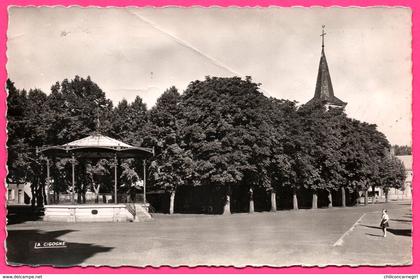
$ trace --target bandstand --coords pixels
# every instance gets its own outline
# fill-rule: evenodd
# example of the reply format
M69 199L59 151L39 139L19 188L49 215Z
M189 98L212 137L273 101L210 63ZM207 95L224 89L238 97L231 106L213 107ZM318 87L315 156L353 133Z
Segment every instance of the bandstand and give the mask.
M87 137L58 146L50 146L39 149L38 152L46 157L47 171L47 183L46 187L47 201L51 200L49 196L50 190L50 164L51 158L71 158L72 179L70 196L71 204L45 204L44 221L79 222L117 222L138 221L151 218L148 212L149 205L146 200L146 159L153 157L154 153L154 149L132 146L125 143L98 133L95 133ZM78 159L109 159L113 160L114 172L114 190L112 203L98 204L75 204L75 166ZM118 203L118 163L119 159L127 159L131 158L143 160L143 202L123 203Z

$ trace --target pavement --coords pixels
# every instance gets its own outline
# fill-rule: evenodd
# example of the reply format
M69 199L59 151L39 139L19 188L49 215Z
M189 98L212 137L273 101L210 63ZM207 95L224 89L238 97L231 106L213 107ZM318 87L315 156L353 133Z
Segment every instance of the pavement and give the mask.
M412 263L412 215L410 202L406 201L384 203L365 206L308 210L234 214L229 216L176 214L175 215L155 214L153 220L140 223L54 223L38 221L32 221L8 225L7 256L8 264L20 264L70 266L75 265L88 266L92 265L123 266L200 266L284 266L301 265L308 266L347 265L353 266L364 265L378 266L389 265L408 265ZM390 219L390 228L387 237L383 238L379 225L382 208L387 208ZM35 243L65 241L65 247L34 249Z

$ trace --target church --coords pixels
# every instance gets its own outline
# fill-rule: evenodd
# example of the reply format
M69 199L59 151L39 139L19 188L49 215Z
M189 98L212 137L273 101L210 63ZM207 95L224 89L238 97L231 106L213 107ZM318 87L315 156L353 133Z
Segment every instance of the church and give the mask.
M319 101L323 103L327 108L327 109L332 108L342 108L344 109L347 104L335 96L333 88L330 74L326 57L325 52L325 44L324 40L326 34L324 29L326 25L322 25L323 28L321 36L322 38L322 46L321 55L318 72L316 84L314 97L306 104L308 104Z
M327 109L332 108L345 108L347 104L335 96L332 84L331 78L325 53L325 45L324 38L326 34L324 29L326 25L322 25L322 34L320 35L322 38L322 48L316 84L314 97L306 103L309 104L316 102L320 102L325 105ZM396 156L403 164L406 170L407 177L403 189L399 189L391 188L389 194L389 200L396 200L411 199L412 181L413 172L412 171L412 155L403 155L401 156ZM375 189L375 193L372 192L372 187L368 189L369 197L377 197L383 201L385 200L385 194L381 188ZM390 153L395 156L393 148L392 147ZM361 191L359 195L364 197L364 193Z

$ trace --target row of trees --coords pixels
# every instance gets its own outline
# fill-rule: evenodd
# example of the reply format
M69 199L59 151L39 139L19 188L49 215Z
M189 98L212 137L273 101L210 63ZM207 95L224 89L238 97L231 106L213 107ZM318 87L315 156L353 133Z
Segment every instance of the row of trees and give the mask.
M393 145L394 152L396 156L405 155L412 155L412 150L411 146L405 145L402 146L398 145Z
M376 126L348 118L342 109L332 108L327 111L321 103L299 106L295 102L266 97L259 90L259 84L254 83L251 79L206 77L204 81L192 81L182 95L172 86L160 96L154 107L149 110L139 96L131 104L124 100L114 107L104 93L89 77L85 79L76 76L73 80L65 80L52 86L50 95L34 89L28 91L16 89L11 81L7 81L8 97L8 113L9 181L31 181L38 204L42 204L45 170L39 159L35 155L35 146L58 145L89 135L95 130L95 121L98 115L101 123L100 132L136 146L154 147L156 154L148 169L149 179L152 188L170 193L171 213L177 188L188 185L196 187L205 186L217 187L225 196L225 213L230 212L231 187L243 187L249 191L249 209L253 209L253 191L260 190L270 191L272 210L276 210L276 194L285 189L291 190L294 208L298 208L296 195L301 188L313 192L313 207L317 208L317 196L322 190L329 193L330 206L332 205L331 192L366 191L370 188L381 187L386 191L391 187L402 187L405 177L404 167L400 161L389 154L390 145L384 135L376 130ZM107 159L80 164L82 176L78 177L78 191L82 193L100 183L103 192L111 189ZM70 184L67 163L67 159L55 162L52 173L56 192L65 191ZM120 172L122 178L129 182L139 168L135 160L127 160Z

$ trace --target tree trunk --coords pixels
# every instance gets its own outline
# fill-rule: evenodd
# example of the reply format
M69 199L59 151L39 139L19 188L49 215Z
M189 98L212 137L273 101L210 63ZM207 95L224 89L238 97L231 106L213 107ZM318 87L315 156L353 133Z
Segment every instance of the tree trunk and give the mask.
M346 207L346 192L344 187L341 187L342 204L342 207Z
M372 186L372 191L373 195L372 200L372 204L376 203L375 198L375 186Z
M385 189L384 193L385 191L385 203L388 203L388 189Z
M170 199L169 214L173 214L174 212L174 205L175 195L175 191L171 191L170 195Z
M42 192L39 188L37 192L38 197L37 200L37 205L38 207L42 207L43 205L43 199Z
M328 207L331 208L332 208L333 204L332 206L332 194L330 190L328 190Z
M32 182L33 183L32 185L34 192L35 195L32 197L35 199L35 203L34 203L36 207L39 207L43 205L41 205L40 196L40 191L39 187L38 180L37 178L34 178Z
M364 204L367 205L368 205L368 190L367 188L364 192L365 197Z
M230 207L230 193L227 193L226 195L226 199L224 207L223 215L229 215L231 214Z
M95 203L99 203L99 198L100 186L101 186L99 183L97 187L94 182L93 185L93 186L95 194Z
M36 193L35 188L33 182L31 185L31 191L32 195L31 204L32 207L35 207L36 197Z
M38 182L38 197L39 195L38 201L38 205L39 207L43 207L44 205L44 185L41 185L41 183L39 179L37 180Z
M249 191L249 213L254 213L254 205L253 192L252 187Z
M80 189L77 193L77 203L80 204L81 204L81 194Z
M42 188L43 196L43 203L44 205L48 205L49 204L48 197L48 186L45 182L45 185L44 183Z
M312 209L316 209L318 208L317 204L318 206L318 198L316 190L313 191L312 204Z
M298 206L298 201L296 191L294 188L293 195L293 208L294 210L298 210L299 209Z
M82 194L82 203L85 204L86 204L86 194L85 190Z
M276 197L276 193L273 189L271 192L271 211L273 212L277 211Z

